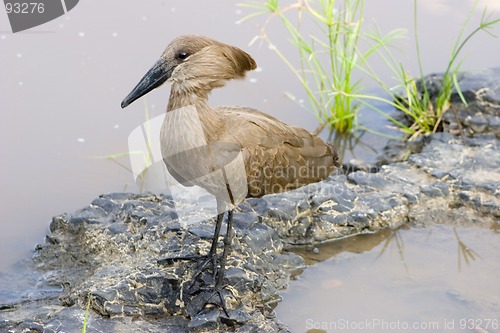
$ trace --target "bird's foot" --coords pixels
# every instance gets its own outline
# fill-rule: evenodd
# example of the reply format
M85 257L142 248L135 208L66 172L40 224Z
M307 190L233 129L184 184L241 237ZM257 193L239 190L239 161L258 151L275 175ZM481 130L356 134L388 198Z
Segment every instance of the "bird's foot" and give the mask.
M192 305L196 305L197 309L195 311L196 313L200 313L209 305L217 306L222 310L227 317L229 317L229 314L226 303L226 296L229 295L233 296L232 292L227 289L224 285L215 284L214 286L201 287L196 291L191 294L199 294L196 298L197 301L193 302L192 301Z
M160 259L158 259L157 262L160 265L170 265L174 263L176 261L181 261L185 260L190 261L197 261L204 258L208 258L208 255L193 254L191 255L174 256L170 256Z
M209 253L205 255L196 255L174 256L168 257L161 259L157 260L159 265L171 265L177 261L184 261L184 260L197 262L194 268L195 272L193 274L191 278L191 282L189 285L190 290L194 285L195 281L201 276L203 280L207 280L203 278L203 274L207 269L211 271L211 280L214 281L217 273L218 258L220 255Z

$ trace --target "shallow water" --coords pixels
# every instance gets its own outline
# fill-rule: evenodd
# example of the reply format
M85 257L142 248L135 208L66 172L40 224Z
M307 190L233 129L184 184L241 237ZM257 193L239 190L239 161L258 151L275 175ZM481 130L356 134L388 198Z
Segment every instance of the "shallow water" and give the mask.
M82 1L68 14L46 24L22 33L12 34L4 11L0 9L0 151L2 158L0 197L2 204L0 243L0 272L8 272L13 263L29 256L36 243L42 242L52 216L85 206L100 193L119 191L139 191L130 171L103 157L126 152L128 136L135 127L144 122L146 106L151 117L164 113L169 88L158 89L125 110L121 110L120 102L158 57L167 43L176 36L189 33L204 34L243 48L254 56L261 70L249 73L247 81L234 82L211 95L211 103L248 105L262 110L286 122L314 130L317 126L316 118L307 109L307 99L302 89L287 68L265 44L248 45L258 32L257 22L236 24L248 11L232 4L213 8L213 3L207 2L164 1L130 2L111 0L106 2ZM449 51L473 0L447 1L421 0L419 13L425 20L420 33L426 73L442 71L445 67ZM401 26L412 31L412 3L398 0L382 0L366 4L366 24L376 22L384 32ZM468 70L499 65L500 42L482 33L465 50L462 68ZM346 151L345 158L373 159L386 141L382 137L365 134L361 143ZM418 73L412 34L398 45L400 59L412 73ZM285 54L295 53L281 29L273 28L271 37ZM361 120L377 129L384 130L386 123L373 113L361 113ZM391 74L378 63L381 75L386 82L392 82ZM496 0L489 0L491 10L500 10ZM128 167L128 157L123 157L117 161ZM287 96L295 96L294 102Z
M440 332L500 332L500 286L497 281L500 270L499 251L500 253L499 230L473 226L465 227L456 227L448 225L433 225L425 228L404 227L398 230L386 230L376 234L359 236L328 243L318 247L319 254L304 249L296 251L305 258L310 267L282 293L283 300L276 308L277 318L290 327L293 332L345 331L373 331L377 332L414 330Z

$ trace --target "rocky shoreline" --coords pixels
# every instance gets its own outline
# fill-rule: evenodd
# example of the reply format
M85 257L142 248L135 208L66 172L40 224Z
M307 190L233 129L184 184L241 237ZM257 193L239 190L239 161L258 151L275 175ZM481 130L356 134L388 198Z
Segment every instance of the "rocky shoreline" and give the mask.
M182 226L177 214L178 209L202 215L191 206L179 207L169 196L146 193L141 194L119 193L102 195L76 213L54 216L45 243L36 247L33 261L24 263L33 286L0 306L0 332L80 332L88 301L92 310L88 326L89 332L181 332L207 330L286 332L287 328L273 318L273 307L279 300L279 291L286 288L291 278L306 268L302 258L286 250L293 245L313 245L321 242L364 233L372 233L385 228L396 228L406 223L424 224L431 220L437 223L453 220L457 223L487 225L498 224L500 219L500 80L500 68L477 73L461 75L460 84L470 104L467 108L457 106L457 116L449 111L444 120L446 132L434 134L402 148L405 153L409 148L414 152L406 161L389 163L376 168L369 166L347 174L340 172L324 181L282 194L246 200L234 215L235 236L227 270L229 316L215 306L198 313L208 292L191 293L202 289L199 282L191 283L197 264L192 261L160 260L173 255L197 255L207 253L215 224L210 216L195 216L200 222ZM388 161L398 155L394 144L381 159ZM465 142L456 131L460 128L464 129ZM428 80L439 82L439 76L428 76ZM201 278L210 283L210 273Z

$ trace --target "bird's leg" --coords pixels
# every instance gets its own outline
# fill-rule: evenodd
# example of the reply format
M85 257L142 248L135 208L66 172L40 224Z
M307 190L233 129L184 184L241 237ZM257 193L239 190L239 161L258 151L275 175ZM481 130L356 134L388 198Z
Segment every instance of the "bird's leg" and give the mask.
M232 226L233 222L233 211L229 209L228 213L228 217L227 230L226 234L224 238L224 247L222 257L220 263L220 268L217 277L216 284L216 288L222 288L224 276L227 257L231 249L232 241L234 235L233 234Z
M218 242L223 219L225 211L225 203L221 200L217 199L217 210L218 214L216 218L216 224L213 238L210 250L207 255L192 255L176 256L172 256L161 259L156 262L161 265L170 265L173 261L178 260L193 260L206 259L200 266L202 271L210 261L213 263L214 270L214 274L215 274L217 247ZM196 274L193 279L199 275L200 274Z
M174 256L165 258L158 260L158 264L169 264L175 260L197 260L205 258L199 266L198 271L194 274L192 278L193 282L203 271L208 264L212 263L214 277L215 277L217 264L217 246L223 219L225 211L223 211L217 215L215 229L213 239L210 250L207 255L196 255ZM217 207L220 207L219 203Z
M227 230L226 234L224 238L224 247L222 256L219 264L219 268L216 276L217 278L212 292L203 305L202 309L208 304L220 305L227 317L229 317L223 292L224 282L224 277L226 262L229 253L231 249L233 234L232 226L233 222L233 211L229 209L228 214L228 219ZM220 304L215 303L211 302L212 297L217 294L220 300Z
M189 286L189 290L193 286L195 282L197 277L202 273L206 266L210 263L212 264L212 270L214 281L217 273L217 246L220 234L220 232L225 211L225 203L217 198L216 203L217 201L217 208L218 212L214 234L212 242L211 247L207 255L207 257L200 265L197 272L191 277L192 282Z
M216 224L213 238L210 250L209 251L207 260L204 262L200 269L201 270L203 270L206 265L210 262L212 263L213 273L214 278L216 274L217 262L217 246L219 238L221 228L224 215L225 211L223 211L217 215ZM193 281L200 273L199 271L197 275L193 277Z
M229 317L223 292L224 284L224 278L227 258L231 248L233 237L233 207L228 210L228 216L227 229L226 234L224 238L224 246L222 256L219 263L219 269L216 275L216 281L214 286L213 291L203 304L202 309L204 308L206 304L212 303L211 300L216 293L219 297L220 301L220 306L223 310L225 314ZM234 199L233 194L230 187L225 170L222 170L228 193L231 203L234 203ZM217 202L219 211L226 208L226 204L217 198ZM212 245L212 249L215 249L215 237ZM218 237L218 231L216 225L216 233ZM220 232L220 225L219 230Z
M208 254L209 257L213 257L216 253L216 250L221 229L223 217L225 212L223 211L217 215L217 217L215 229L212 244L210 250Z
M200 265L197 272L192 276L192 281L190 287L192 287L196 279L203 271L208 264L212 262L212 268L213 276L215 277L217 269L217 246L221 228L224 215L225 211L223 211L217 215L216 224L213 238L210 250L206 256L206 258Z

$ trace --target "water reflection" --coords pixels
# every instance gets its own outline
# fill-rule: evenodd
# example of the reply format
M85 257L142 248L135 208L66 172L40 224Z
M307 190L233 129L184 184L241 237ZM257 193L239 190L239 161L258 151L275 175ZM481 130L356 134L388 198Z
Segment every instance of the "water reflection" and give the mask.
M360 254L371 251L372 250L383 242L387 245L383 246L384 251L395 233L396 235L399 229L384 229L376 233L370 234L364 234L328 242L312 247L308 246L304 246L293 248L293 252L303 257L307 265L313 265L324 261L346 252Z
M329 332L334 330L322 328L321 324L337 326L348 321L352 323L380 322L391 323L398 322L427 324L434 323L435 331L460 332L458 327L446 330L444 324L455 321L458 325L459 318L496 318L500 310L500 285L495 281L500 273L498 228L494 226L490 228L441 225L429 225L424 228L405 227L395 230L384 230L378 233L356 236L317 246L317 251L313 248L301 248L294 251L303 256L310 266L296 281L292 281L288 290L282 292L283 300L276 308L277 319L289 326L293 332L305 332L315 328ZM386 331L380 327L374 331Z
M475 251L464 243L461 239L457 231L456 227L453 228L453 233L456 239L458 247L457 256L458 261L457 265L458 267L458 271L461 272L462 270L462 259L466 265L470 265L473 261L477 260L478 258L481 259L481 256Z
M365 131L360 131L356 133L344 135L340 134L337 132L329 131L329 134L327 142L336 147L339 155L339 160L345 163L350 159L354 158L354 159L358 158L365 162L372 163L376 161L375 158L384 144L380 147L376 142L384 142L386 141L379 137L375 142L369 139L374 139L372 134ZM382 118L381 122L383 122Z
M405 255L405 237L407 237L407 232L411 232L412 227L404 225L396 229L384 229L375 233L365 234L355 236L323 243L313 247L309 246L302 246L293 248L293 252L303 257L307 265L314 265L325 261L331 259L344 253L351 253L360 254L374 250L377 254L374 260L379 260L385 255L391 255L386 252L396 251L400 262L403 266L405 271L410 275L410 270ZM450 229L446 228L448 236L454 236L457 246L457 272L462 272L462 263L468 266L472 265L477 259L482 259L479 253L472 248L474 242L470 241L466 243L460 236L459 231L462 228L454 227ZM444 229L438 228L437 232L432 226L430 229L422 229L423 232L427 233L423 239L427 242L431 242L433 233L442 233ZM498 226L492 226L490 230L498 232Z
M381 258L389 247L391 243L394 243L401 262L403 264L405 272L409 275L410 275L410 271L406 260L405 259L404 243L404 239L401 234L400 229L396 230L385 240L383 245L377 257L377 259Z

